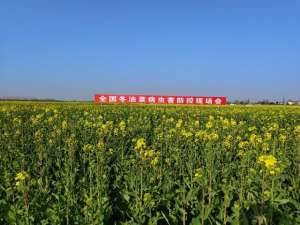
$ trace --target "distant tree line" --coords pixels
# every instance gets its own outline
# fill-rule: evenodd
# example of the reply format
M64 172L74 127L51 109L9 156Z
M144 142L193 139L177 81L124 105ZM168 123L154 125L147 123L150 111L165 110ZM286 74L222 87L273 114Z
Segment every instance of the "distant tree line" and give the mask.
M46 99L30 98L7 98L3 97L1 98L0 96L0 101L30 101L45 102L61 102L64 100L50 99Z
M248 99L246 100L242 100L228 101L228 105L229 104L246 105L251 104L270 105L285 105L287 104L292 105L290 104L299 105L300 103L300 101L289 100L285 101L271 101L267 99L260 100L256 101L251 101Z

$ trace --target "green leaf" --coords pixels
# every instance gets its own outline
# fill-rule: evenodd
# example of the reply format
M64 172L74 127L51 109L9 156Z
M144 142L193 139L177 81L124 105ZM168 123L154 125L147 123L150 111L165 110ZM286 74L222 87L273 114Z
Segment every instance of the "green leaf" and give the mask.
M190 224L191 225L201 225L200 218L200 216L196 216L198 217L193 218Z

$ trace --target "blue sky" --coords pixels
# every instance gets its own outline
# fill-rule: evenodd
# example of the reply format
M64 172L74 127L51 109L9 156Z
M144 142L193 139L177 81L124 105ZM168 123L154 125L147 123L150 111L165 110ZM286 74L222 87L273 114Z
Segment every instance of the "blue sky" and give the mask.
M181 1L158 0L94 1L73 1L59 0L45 1L37 0L15 1L1 1L0 12L0 96L72 99L91 99L94 93L133 93L179 95L226 95L230 100L239 99L248 99L252 100L263 99L300 98L300 0L238 1L189 0Z

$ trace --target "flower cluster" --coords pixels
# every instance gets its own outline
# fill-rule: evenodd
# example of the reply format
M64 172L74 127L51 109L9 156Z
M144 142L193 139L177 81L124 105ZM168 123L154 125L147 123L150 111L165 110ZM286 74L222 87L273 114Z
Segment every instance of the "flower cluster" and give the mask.
M146 143L144 138L139 138L136 142L134 149L137 151L141 151L146 148Z
M197 179L201 178L203 176L203 172L201 168L197 168L195 171L194 177Z
M141 156L142 160L149 160L151 161L151 165L155 167L158 163L159 162L160 152L152 150L153 149L147 149L147 147L146 142L144 138L139 138L136 142L134 149L135 149L140 156Z
M125 121L121 121L119 124L119 127L122 132L125 132L126 126L126 125Z
M92 152L92 151L94 148L94 146L90 144L86 144L85 146L84 144L83 151L86 153Z
M15 178L16 184L16 186L22 186L20 185L24 184L25 181L29 179L29 174L27 172L23 171L22 171L18 173L17 173Z
M276 158L272 155L261 155L260 157L259 155L258 162L263 165L270 174L273 175L276 173L280 172L280 170L277 166L278 162Z

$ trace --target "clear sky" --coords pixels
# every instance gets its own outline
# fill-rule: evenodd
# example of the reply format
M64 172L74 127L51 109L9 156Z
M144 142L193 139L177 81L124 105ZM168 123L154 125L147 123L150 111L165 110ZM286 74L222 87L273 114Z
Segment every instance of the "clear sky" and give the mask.
M239 99L265 99L300 98L300 0L294 0L235 0L177 0L108 0L104 1L30 0L23 1L5 0L0 2L0 96L72 99L91 99L94 93L133 93L179 95L226 95L230 100Z

